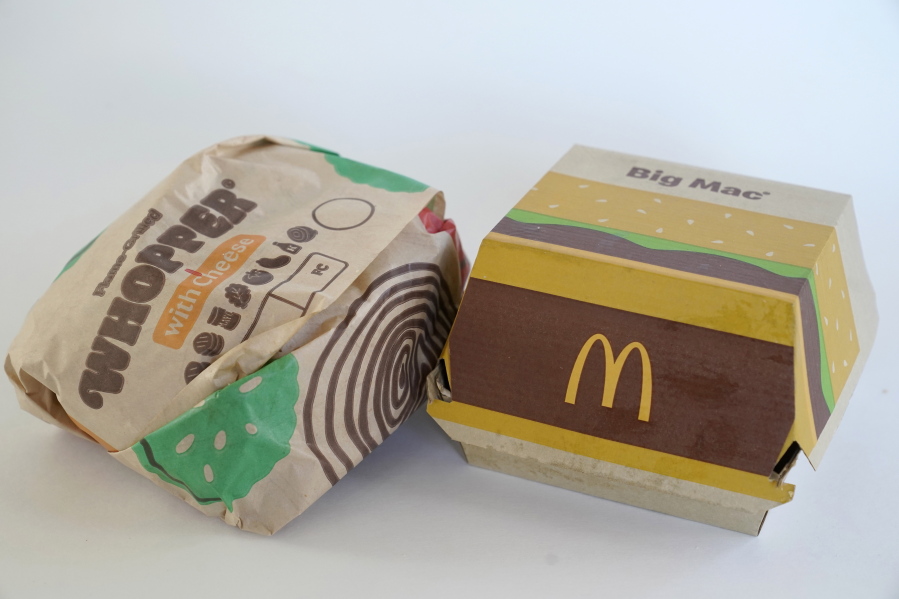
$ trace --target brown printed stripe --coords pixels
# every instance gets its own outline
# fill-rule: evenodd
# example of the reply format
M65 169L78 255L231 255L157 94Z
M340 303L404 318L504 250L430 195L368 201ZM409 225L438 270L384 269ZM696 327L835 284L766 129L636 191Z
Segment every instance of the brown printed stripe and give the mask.
M415 393L422 388L426 374L416 368L402 370L407 366L408 360L385 360L381 364L382 357L405 357L420 354L426 363L435 365L443 344L436 337L443 341L449 333L449 324L443 322L445 317L435 312L435 307L439 308L439 298L431 292L409 292L395 299L383 308L383 314L389 314L400 305L409 302L420 302L403 311L389 322L377 340L372 342L380 321L369 328L359 350L360 355L370 352L373 357L368 363L363 375L359 405L355 407L351 395L356 392L360 369L355 367L351 372L345 402L344 421L351 438L361 454L366 455L376 447L378 443L369 432L368 411L368 402L372 392L375 398L390 397L392 409L408 408L412 401L417 408ZM390 431L401 423L407 415L404 410L401 416L394 415L381 404L374 411L375 422L382 438L388 436ZM354 335L341 358L341 365L356 343L361 327ZM401 380L408 383L401 387L394 383ZM420 331L434 333L421 338ZM439 325L438 330L434 331L435 323ZM359 413L353 413L354 406Z
M800 290L799 295L801 322L806 360L806 365L813 417L818 438L831 415L831 411L825 400L822 388L821 353L821 343L819 333L819 326L810 284L806 281Z
M509 218L503 218L493 230L493 232L634 261L792 294L799 298L811 403L816 432L819 437L830 415L830 410L825 399L821 383L821 362L819 329L815 307L808 280L779 275L754 265L731 258L717 255L676 250L657 250L646 248L621 237L600 231L567 225L522 223Z
M793 425L795 413L793 347L478 279L470 281L449 341L453 402L463 403L600 438L766 476L770 475ZM583 363L574 403L566 401L574 366L585 345L597 334L605 335L613 351L608 357L601 343L595 344ZM651 401L646 418L641 419L644 372L640 355L635 351L622 358L624 349L635 342L642 345L649 359L651 376ZM606 358L623 360L616 388L605 398ZM604 399L612 400L612 407L603 407Z

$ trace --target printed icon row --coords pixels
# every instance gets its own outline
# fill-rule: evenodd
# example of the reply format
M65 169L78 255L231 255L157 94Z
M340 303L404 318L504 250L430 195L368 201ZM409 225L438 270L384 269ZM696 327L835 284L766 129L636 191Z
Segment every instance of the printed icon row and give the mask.
M287 231L288 238L297 243L280 242L276 241L272 244L288 253L275 257L264 257L255 261L262 269L276 270L283 267L291 262L291 256L286 254L296 255L302 248L298 243L305 243L317 237L318 231L306 226L296 226ZM275 277L266 270L252 269L242 277L243 282L249 285L264 285L270 283ZM232 304L242 308L246 307L248 301L236 303L229 298Z
M274 280L274 276L264 268L274 270L285 266L291 262L291 255L297 255L303 246L297 244L309 242L317 236L318 230L305 226L297 226L289 229L286 235L295 243L274 241L273 245L287 253L273 258L264 257L255 261L262 269L252 269L243 274L242 280L246 285L238 283L229 284L225 289L225 297L229 303L239 309L246 309L252 298L252 291L247 285L266 285ZM193 349L198 355L214 359L223 351L225 344L224 336L210 332L201 332L193 339ZM207 321L208 324L232 331L239 325L241 318L239 313L217 306L212 309ZM189 383L212 363L210 362L190 361L184 370L184 381Z

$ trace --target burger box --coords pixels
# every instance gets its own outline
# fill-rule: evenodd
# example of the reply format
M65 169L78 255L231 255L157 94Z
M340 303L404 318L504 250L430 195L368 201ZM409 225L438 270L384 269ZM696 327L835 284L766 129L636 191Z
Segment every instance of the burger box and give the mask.
M451 438L460 442L470 464L757 536L768 510L793 499L794 487L783 480L801 451L817 467L843 415L873 343L877 320L874 294L865 269L850 196L575 145L484 238L441 361L429 379L429 413Z

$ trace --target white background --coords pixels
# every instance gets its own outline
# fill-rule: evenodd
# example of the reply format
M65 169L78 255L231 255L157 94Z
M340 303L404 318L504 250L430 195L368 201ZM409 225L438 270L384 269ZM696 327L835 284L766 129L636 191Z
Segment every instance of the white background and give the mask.
M221 139L248 133L269 133L302 139L443 188L470 254L494 223L574 142L853 194L869 269L877 291L882 321L874 352L841 427L818 473L801 462L788 479L798 486L795 501L772 511L758 539L470 467L448 438L421 412L320 501L274 537L258 537L205 517L106 456L102 450L20 412L11 387L0 388L0 597L611 597L899 597L899 456L896 370L899 366L897 265L899 150L899 6L895 1L793 2L454 2L439 6L421 2L75 2L0 0L0 279L3 291L0 346L7 347L29 308L73 253L189 155Z

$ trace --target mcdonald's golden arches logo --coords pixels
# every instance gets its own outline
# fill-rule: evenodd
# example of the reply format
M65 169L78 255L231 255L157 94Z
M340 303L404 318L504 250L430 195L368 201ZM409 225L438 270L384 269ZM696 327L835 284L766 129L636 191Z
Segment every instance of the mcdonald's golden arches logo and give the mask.
M575 405L579 385L584 365L592 349L597 341L601 342L605 361L605 377L601 405L608 408L612 408L622 368L631 352L638 351L642 360L642 385L638 420L649 422L652 396L652 379L650 358L644 345L639 342L630 342L616 358L610 342L604 334L595 334L586 341L579 352L571 373L564 402Z

